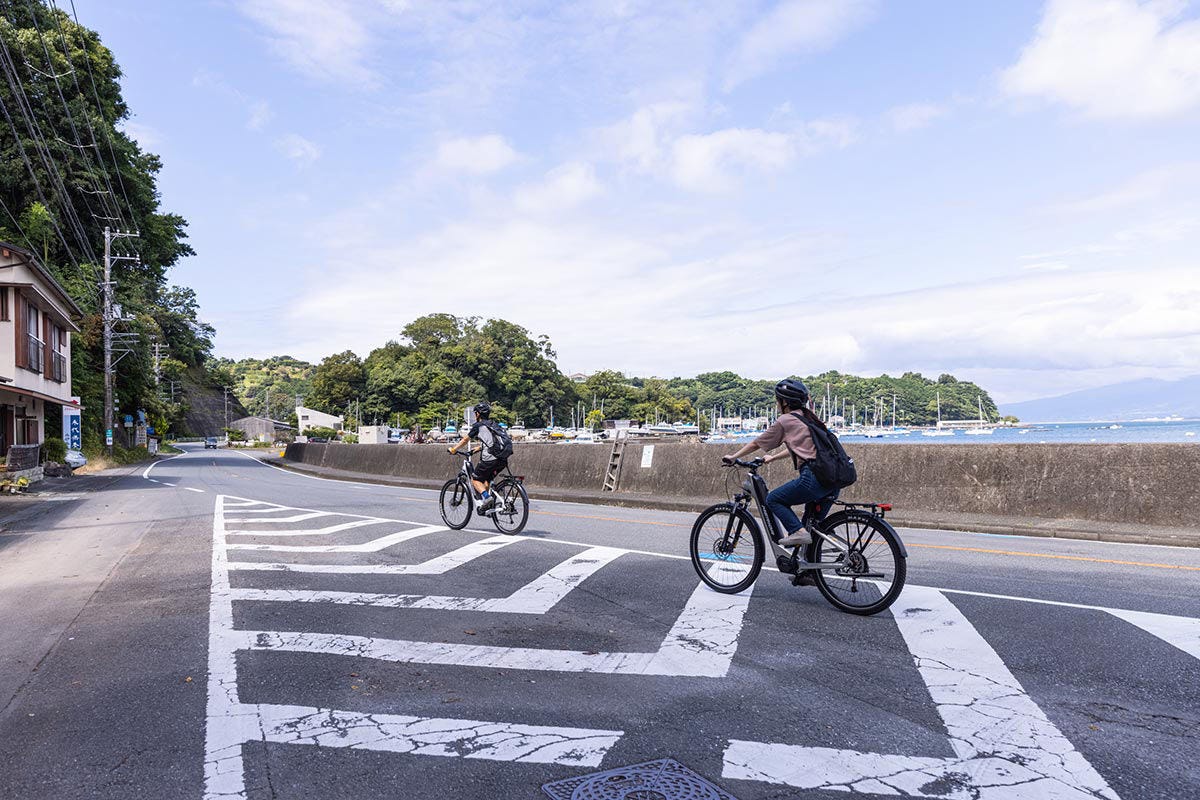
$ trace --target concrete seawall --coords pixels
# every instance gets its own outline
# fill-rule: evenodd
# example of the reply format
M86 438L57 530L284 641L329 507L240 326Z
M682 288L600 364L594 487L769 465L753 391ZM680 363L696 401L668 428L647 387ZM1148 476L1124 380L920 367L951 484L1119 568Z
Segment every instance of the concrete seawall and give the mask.
M846 446L859 468L860 481L843 494L843 500L893 502L897 522L903 524L1159 543L1200 544L1200 525L1195 516L1200 494L1200 446L1188 444L1013 444L1009 445L853 444ZM616 491L601 495L606 502L646 505L660 499L664 505L703 505L725 499L727 471L719 466L719 455L727 450L697 443L669 442L653 444L630 443L625 447ZM459 464L440 446L297 444L288 447L286 460L326 470L421 482L440 482L451 476ZM612 449L608 445L518 444L513 462L515 472L525 475L531 493L561 498L573 490L592 499L601 492ZM765 471L770 486L794 475L789 462L782 461Z

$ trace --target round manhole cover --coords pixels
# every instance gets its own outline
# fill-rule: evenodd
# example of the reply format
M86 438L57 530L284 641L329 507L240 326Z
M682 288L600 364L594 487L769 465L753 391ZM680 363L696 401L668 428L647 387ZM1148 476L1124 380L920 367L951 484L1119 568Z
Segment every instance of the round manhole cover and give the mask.
M733 796L673 759L661 759L655 761L632 765L543 785L543 791L554 800L737 800Z

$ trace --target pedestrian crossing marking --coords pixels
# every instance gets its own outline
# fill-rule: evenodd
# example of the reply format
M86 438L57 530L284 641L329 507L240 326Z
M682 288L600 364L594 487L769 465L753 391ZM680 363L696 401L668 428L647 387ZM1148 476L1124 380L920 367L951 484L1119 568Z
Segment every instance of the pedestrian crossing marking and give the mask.
M242 571L276 571L333 574L414 574L429 575L442 574L501 548L515 544L523 540L508 536L501 535L468 544L450 552L418 564L381 564L355 565L333 564L306 564L286 562L231 562L228 569ZM376 550L330 550L314 551L291 548L289 552L373 552ZM425 530L416 535L447 531L444 527L432 526L435 530ZM229 545L227 549L251 549L244 546ZM277 550L288 548L272 547L268 549ZM397 543L393 541L384 546Z
M1059 800L1118 800L1118 796L1031 699L994 650L943 593L922 587L907 587L891 611L947 730L952 758L929 758L731 739L724 755L723 777L788 785L799 788L964 800L1026 800L1031 797Z
M351 592L296 590L275 590L236 588L231 590L232 599L241 601L328 603L383 607L529 614L545 614L585 579L625 552L616 548L596 547L571 557L505 598L480 598L422 595L397 595ZM294 565L268 565L274 567L289 567ZM407 565L386 565L394 567Z
M417 528L395 532L364 543L335 545L285 545L242 543L226 544L228 550L310 553L364 553L377 552L415 538L448 530L444 525L430 525ZM229 533L248 533L243 531Z

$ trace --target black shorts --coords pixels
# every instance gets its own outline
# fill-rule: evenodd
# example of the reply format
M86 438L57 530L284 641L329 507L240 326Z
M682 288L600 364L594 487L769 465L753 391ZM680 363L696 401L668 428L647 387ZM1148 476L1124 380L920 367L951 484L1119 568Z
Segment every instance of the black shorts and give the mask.
M507 459L497 459L495 460L481 461L473 470L474 478L479 481L484 482L491 482L496 476L500 472L507 468Z

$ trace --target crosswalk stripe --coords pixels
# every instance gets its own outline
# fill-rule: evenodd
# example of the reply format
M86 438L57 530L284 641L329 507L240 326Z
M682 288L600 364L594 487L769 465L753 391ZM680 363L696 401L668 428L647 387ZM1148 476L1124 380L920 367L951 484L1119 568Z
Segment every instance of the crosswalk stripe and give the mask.
M261 722L262 738L271 742L402 753L426 756L458 757L524 763L563 764L594 767L599 765L607 752L623 735L622 731L543 726L449 718L432 718L281 705L259 705L254 707Z
M583 652L576 650L525 648L402 640L313 632L239 631L231 635L240 638L239 649L296 652L352 656L402 663L422 663L539 671L706 677L722 677L727 673L736 649L736 642L750 597L750 590L738 595L724 595L713 592L701 583L656 652Z
M947 730L954 757L941 759L736 740L731 740L724 756L724 777L784 784L796 787L894 795L963 799L985 797L989 800L1018 800L1035 796L1065 800L1118 800L1115 792L1036 705L996 653L958 609L941 592L909 586L891 610Z
M239 530L226 530L227 535L274 537L323 536L365 526L378 524L392 521L383 519L356 519L352 521L316 529L297 529L282 531ZM256 523L269 521L255 519ZM447 530L442 526L438 526L438 530Z
M431 525L418 528L395 532L364 543L336 545L281 545L246 543L231 543L226 545L227 549L232 550L314 553L362 553L377 552L403 542L432 533L447 531L446 527L438 525Z
M255 523L264 524L289 523L307 520L322 517L333 516L332 512L312 511L286 517L254 518L235 518L227 517L225 520L226 524L239 523ZM274 511L281 511L287 509L271 509Z
M532 614L545 614L584 580L624 553L616 548L596 547L570 558L504 598L482 598L416 595L394 595L352 592L293 590L272 590L241 588L231 590L232 599L245 601L331 603L380 607Z
M1110 609L1109 613L1153 635L1195 658L1200 658L1200 619L1189 618L1146 612Z
M417 564L369 564L365 565L307 564L280 562L229 562L229 570L250 571L275 571L332 574L417 574L426 575L441 574L501 548L520 542L518 538L500 535L468 544L448 553ZM244 546L240 548L230 544L229 549L260 549L310 552L284 546L278 547L262 547ZM362 550L339 550L331 552L367 552ZM437 531L423 531L420 535ZM383 546L391 546L394 541Z

